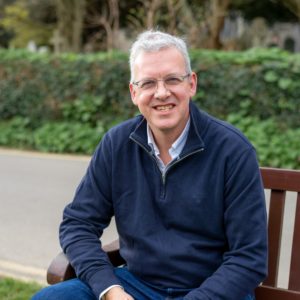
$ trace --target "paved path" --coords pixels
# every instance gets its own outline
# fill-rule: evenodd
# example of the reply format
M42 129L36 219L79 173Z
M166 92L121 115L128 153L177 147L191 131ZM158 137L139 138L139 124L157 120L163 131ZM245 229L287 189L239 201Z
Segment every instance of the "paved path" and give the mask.
M89 161L89 157L78 157L62 155L54 155L17 151L4 150L0 148L0 250L0 275L7 275L20 278L31 279L44 283L46 270L51 260L60 250L58 239L58 228L61 218L63 209L67 203L71 201L75 190L85 172ZM286 280L289 270L290 256L296 198L294 194L290 194L285 211L285 225L283 230L287 237L282 244L282 258L280 262L281 269L278 280L283 288L288 284ZM116 231L113 221L111 226L105 232L103 238L104 244L116 238Z
M76 157L72 156L43 154L0 149L0 249L0 274L27 279L33 279L45 284L45 272L51 260L60 250L58 239L58 228L61 218L63 209L67 203L71 201L75 190L85 172L89 161L89 157ZM110 226L102 238L105 243L114 239L116 235L114 226Z

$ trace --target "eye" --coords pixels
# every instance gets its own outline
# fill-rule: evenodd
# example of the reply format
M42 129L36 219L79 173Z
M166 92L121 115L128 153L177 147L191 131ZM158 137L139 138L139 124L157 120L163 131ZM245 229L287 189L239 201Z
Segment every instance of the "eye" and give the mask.
M169 77L164 80L165 82L165 84L170 85L177 85L181 83L182 81L182 79L180 77L176 76L173 76Z
M154 80L148 79L150 80L146 79L148 80L144 80L140 82L140 88L143 89L148 89L152 88L156 86L156 81Z

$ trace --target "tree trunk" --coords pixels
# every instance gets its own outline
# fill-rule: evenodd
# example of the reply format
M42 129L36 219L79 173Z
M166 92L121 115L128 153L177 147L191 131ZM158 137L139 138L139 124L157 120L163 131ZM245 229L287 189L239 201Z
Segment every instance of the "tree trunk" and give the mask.
M85 12L85 0L56 0L57 20L57 31L60 38L61 42L60 52L72 51L73 52L79 52L81 49L81 43L83 24L83 20Z
M211 3L211 16L208 20L210 25L209 26L210 30L209 31L209 36L207 42L207 48L216 49L220 49L222 46L220 39L220 33L224 25L224 23L227 12L228 7L231 1L232 0L212 0Z
M75 1L74 2L74 8L73 6L74 12L74 16L73 20L74 20L73 24L72 45L72 50L75 52L80 52L80 51L82 47L82 37L83 23L85 7L85 0L77 0Z
M144 1L144 6L146 10L146 28L149 29L154 29L155 21L155 14L157 10L161 5L161 1L159 0L147 0L149 1Z

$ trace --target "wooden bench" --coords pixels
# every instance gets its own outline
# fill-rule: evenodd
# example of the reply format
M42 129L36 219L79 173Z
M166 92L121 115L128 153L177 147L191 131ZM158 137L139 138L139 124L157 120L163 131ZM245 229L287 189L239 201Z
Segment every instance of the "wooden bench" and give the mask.
M255 290L256 300L300 300L300 170L289 170L270 168L261 168L261 172L265 189L270 190L270 201L268 217L269 251L268 272L269 274L266 280ZM288 288L284 289L278 287L278 277L280 253L281 241L283 233L284 208L287 200L286 196L288 191L297 192L297 200L295 214L294 232L293 235L289 278L288 283ZM47 280L49 284L53 284L59 282L72 278L76 276L64 253L60 253L52 262L47 273ZM115 266L123 264L124 262L118 251L119 247L118 240L102 248L107 252L110 259Z
M265 168L261 168L262 177L265 189L271 190L268 223L269 252L268 263L268 276L261 286L256 289L256 300L300 300L300 171ZM290 267L290 271L287 289L278 288L278 277L281 241L283 236L284 207L285 207L287 191L296 192L297 194L297 200L295 214L295 219L292 246Z

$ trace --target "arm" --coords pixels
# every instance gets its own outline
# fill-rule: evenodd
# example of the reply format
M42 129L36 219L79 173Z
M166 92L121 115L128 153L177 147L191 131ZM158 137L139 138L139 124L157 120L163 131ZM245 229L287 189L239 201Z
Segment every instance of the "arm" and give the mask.
M109 137L105 136L96 151L87 170L86 174L77 189L72 203L65 208L63 215L63 220L60 227L60 241L63 249L75 270L77 277L89 284L97 298L107 287L114 285L121 285L119 281L114 274L114 269L108 258L107 254L101 249L101 243L99 239L103 231L108 225L113 214L113 209L111 201L110 175L110 144Z
M263 189L261 181L260 173L254 150L250 149L244 153L230 165L228 167L226 173L226 180L224 190L224 226L228 245L228 249L224 254L222 265L208 278L203 282L199 288L195 289L185 296L184 300L242 300L247 294L252 292L266 276L267 264L267 228L265 202Z

